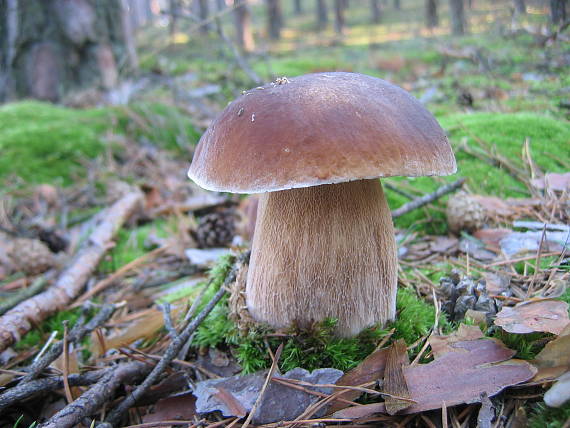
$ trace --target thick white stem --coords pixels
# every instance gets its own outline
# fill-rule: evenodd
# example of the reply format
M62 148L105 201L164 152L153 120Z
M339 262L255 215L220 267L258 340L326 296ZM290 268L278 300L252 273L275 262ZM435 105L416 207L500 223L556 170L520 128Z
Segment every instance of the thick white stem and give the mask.
M351 336L376 323L383 323L394 318L397 281L397 252L391 215L379 180L362 180L352 182L265 193L260 199L246 291L247 305L254 319L278 327L285 327L294 322L302 326L331 317L338 319L337 334L341 336Z

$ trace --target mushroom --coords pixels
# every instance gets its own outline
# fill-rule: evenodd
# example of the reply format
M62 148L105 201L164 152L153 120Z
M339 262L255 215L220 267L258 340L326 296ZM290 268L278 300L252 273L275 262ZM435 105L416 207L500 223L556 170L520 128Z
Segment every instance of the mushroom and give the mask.
M246 288L246 304L254 319L278 328L294 324L304 327L327 318L337 318L336 334L345 337L355 335L365 328L394 319L397 282L397 249L391 214L379 178L398 175L411 176L447 175L456 172L455 159L445 134L433 116L414 98L404 90L380 79L356 73L332 72L305 75L290 79L283 78L273 83L247 91L227 106L204 133L195 151L189 175L197 184L209 190L239 193L261 193Z

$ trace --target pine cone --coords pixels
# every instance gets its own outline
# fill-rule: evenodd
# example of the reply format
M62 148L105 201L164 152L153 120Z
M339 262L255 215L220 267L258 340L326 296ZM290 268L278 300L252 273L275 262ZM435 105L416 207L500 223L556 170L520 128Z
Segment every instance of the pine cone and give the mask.
M448 199L446 212L449 229L455 233L459 233L463 231L471 232L481 228L483 226L486 219L486 215L484 207L477 201L475 197L464 192L459 192Z
M208 214L200 218L195 234L196 240L200 248L208 248L224 246L230 244L235 234L236 226L236 215L234 209L225 210Z
M486 287L486 282L484 279L476 280L469 276L463 275L454 270L450 276L441 278L439 290L443 296L442 310L448 314L450 319L454 321L461 321L469 309L484 313L489 324L491 320L502 307L502 302L489 296ZM509 295L511 292L506 292L502 295Z
M18 238L13 241L9 252L9 256L15 268L19 271L29 275L36 275L42 273L56 265L55 258L54 256L45 244L38 240L32 239Z

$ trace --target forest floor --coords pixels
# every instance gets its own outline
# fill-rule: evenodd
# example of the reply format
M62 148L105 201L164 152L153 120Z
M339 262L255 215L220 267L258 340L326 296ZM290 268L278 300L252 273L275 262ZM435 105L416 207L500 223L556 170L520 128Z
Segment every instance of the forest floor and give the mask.
M546 32L544 11L535 9L513 29L507 11L480 0L471 13L471 35L458 38L419 29L420 6L401 11L386 11L382 26L367 25L364 12L356 11L342 40L328 31L313 33L309 17L290 17L282 41L261 46L239 66L230 46L216 35L198 36L186 24L169 41L164 27L149 28L140 34L141 75L126 81L116 98L132 91L128 104L96 107L86 94L69 99L67 108L28 100L0 106L0 396L0 427L71 426L106 420L117 426L244 426L250 423L291 425L340 424L347 426L494 426L569 427L570 405L547 407L544 394L563 373L567 373L546 399L551 405L569 390L570 349L568 237L570 233L570 48L567 33ZM386 326L368 329L355 339L333 338L335 320L327 320L306 331L277 331L253 325L241 308L239 273L246 269L254 199L204 191L185 178L194 146L208 123L232 98L261 81L326 70L362 72L389 80L410 91L432 111L448 134L458 162L458 173L452 177L392 178L383 181L392 211L464 176L463 189L395 218L400 260L397 320ZM297 368L322 372L285 374Z

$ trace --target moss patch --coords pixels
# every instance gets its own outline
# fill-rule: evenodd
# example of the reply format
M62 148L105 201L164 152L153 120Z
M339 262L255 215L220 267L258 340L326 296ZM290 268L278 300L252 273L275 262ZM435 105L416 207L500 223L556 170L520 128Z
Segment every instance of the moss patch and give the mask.
M83 175L80 160L87 158L93 158L103 151L104 146L99 136L106 127L109 120L109 113L104 110L75 110L33 101L26 101L18 103L3 105L0 110L0 182L5 182L9 177L17 176L29 183L53 182L63 184L70 184L73 176L77 174Z
M103 135L108 132L126 135L137 141L147 141L162 148L188 154L189 148L198 141L199 135L183 112L177 108L169 105L156 103L138 103L128 107L112 107L100 109L77 110L34 101L26 101L0 106L0 183L12 182L17 176L26 184L51 183L64 186L72 184L77 179L86 175L85 166L82 161L95 158L103 153L108 144Z
M570 402L559 408L551 408L542 403L535 405L529 419L529 428L559 428L563 427L570 417Z
M526 193L524 185L509 174L505 169L486 163L459 149L464 142L473 150L481 151L481 140L488 144L491 150L507 158L524 172L525 167L521 155L525 139L529 137L532 157L535 164L544 172L565 172L570 156L570 124L550 117L531 113L502 114L486 113L474 113L472 114L456 114L439 118L440 123L447 131L457 159L458 170L456 175L438 178L425 177L413 178L391 178L385 180L397 186L409 185L425 194L432 192L444 182L450 182L461 176L468 178L468 184L474 192L502 197L520 197ZM441 211L421 209L395 219L395 225L400 228L407 228L429 220L429 224L422 228L429 233L444 233L446 229L445 215ZM387 189L386 194L392 210L410 200ZM447 198L442 198L435 205L443 209Z

